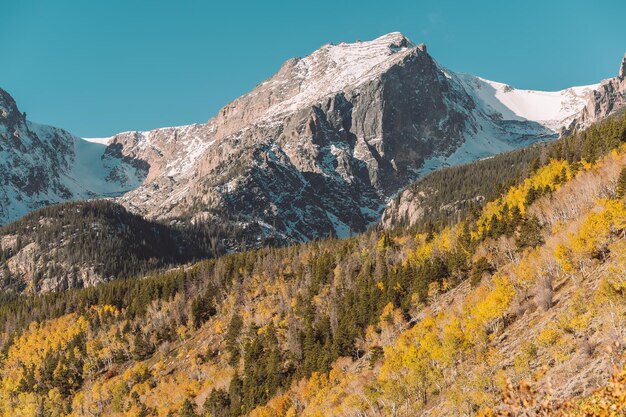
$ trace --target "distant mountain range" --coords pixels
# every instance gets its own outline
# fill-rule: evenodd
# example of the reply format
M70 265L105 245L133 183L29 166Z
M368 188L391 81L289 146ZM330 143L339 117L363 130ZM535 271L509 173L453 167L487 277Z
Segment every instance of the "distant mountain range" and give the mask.
M626 102L626 85L623 62L620 76L591 85L550 92L523 90L471 75L454 73L433 60L424 44L416 45L400 33L391 33L369 42L327 44L306 57L289 59L276 74L245 95L227 105L205 124L163 128L145 132L125 132L106 139L80 139L61 129L30 123L6 91L0 91L0 222L7 223L41 206L64 201L112 196L129 209L152 220L229 223L241 228L252 227L258 238L271 238L283 243L303 241L363 231L378 220L389 199L413 181L438 168L472 161L540 141L546 141L607 116Z

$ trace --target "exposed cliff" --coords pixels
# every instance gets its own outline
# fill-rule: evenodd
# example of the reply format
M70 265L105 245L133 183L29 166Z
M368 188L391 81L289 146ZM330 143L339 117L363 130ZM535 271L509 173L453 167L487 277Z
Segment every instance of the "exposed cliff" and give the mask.
M266 233L285 241L305 241L330 235L347 236L351 231L360 232L378 219L387 199L411 181L436 168L470 161L557 136L555 130L583 108L585 95L593 86L548 93L520 90L467 75L458 75L442 67L428 54L425 45L415 45L400 33L391 33L372 41L324 46L307 57L291 59L272 77L258 85L254 90L229 104L205 124L143 132L128 132L113 137L110 143L124 155L145 161L151 166L145 183L119 200L129 208L152 218L234 219L248 223L258 223ZM544 105L544 111L527 112L532 105Z

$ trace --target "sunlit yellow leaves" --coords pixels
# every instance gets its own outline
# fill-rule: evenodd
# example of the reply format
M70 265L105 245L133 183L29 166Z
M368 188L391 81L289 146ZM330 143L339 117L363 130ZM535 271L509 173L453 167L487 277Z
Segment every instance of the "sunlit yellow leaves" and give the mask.
M601 200L599 210L588 215L577 233L573 237L571 244L573 251L584 256L594 256L602 247L607 241L610 234L623 231L626 227L626 207L622 201L610 200Z
M549 164L539 169L534 175L527 179L520 185L511 187L506 194L494 201L488 203L483 209L481 216L477 222L478 226L477 230L473 233L474 237L480 236L489 230L489 226L492 216L502 220L506 207L510 210L516 207L522 215L525 214L527 201L531 192L541 194L548 190L553 191L559 188L562 183L572 178L572 167L566 160L552 160Z
M554 252L554 256L557 261L565 273L566 272L570 272L574 270L574 265L573 267L571 251L564 243L559 243L556 247Z
M493 288L489 290L485 287L479 287L476 291L479 299L473 305L468 308L469 317L467 323L470 335L480 336L486 327L493 327L505 314L515 294L515 291L511 282L507 276L495 273L492 279Z

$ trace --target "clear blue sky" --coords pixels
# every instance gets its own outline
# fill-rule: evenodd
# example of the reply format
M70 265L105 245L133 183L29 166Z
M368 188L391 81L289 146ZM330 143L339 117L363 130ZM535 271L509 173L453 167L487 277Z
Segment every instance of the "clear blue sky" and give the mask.
M588 1L382 1L300 0L283 1L259 0L241 1L40 0L0 0L0 87L9 91L32 120L65 128L82 137L108 136L120 131L152 128L206 121L226 103L249 90L278 69L284 60L294 56L304 56L326 43L370 39L391 31L401 31L416 43L425 42L434 58L452 70L467 72L523 88L555 90L574 85L593 83L617 74L620 60L626 50L626 0Z

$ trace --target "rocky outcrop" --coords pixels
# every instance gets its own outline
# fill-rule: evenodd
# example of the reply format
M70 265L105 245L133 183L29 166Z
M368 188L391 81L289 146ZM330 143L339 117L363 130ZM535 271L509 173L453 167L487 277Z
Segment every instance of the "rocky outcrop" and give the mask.
M433 178L424 178L415 182L403 190L390 201L381 216L380 225L385 228L392 228L399 225L413 226L428 215L434 213L440 213L445 217L451 217L461 212L463 207L480 204L487 196L485 189L478 191L481 187L460 182L456 185L456 195L452 195L448 198L433 198L434 194L441 192L440 187L432 187ZM584 129L592 123L603 119L626 106L626 81L624 75L625 55L620 72L620 76L606 80L590 89L582 88L574 88L565 90L560 93L564 96L563 107L568 109L569 116L559 121L569 127L562 129L562 134L568 134L576 130ZM504 154L488 160L478 162L473 166L480 167L486 171L495 170L495 165L510 167L511 172L519 171L520 167L515 167L516 161L528 161L534 150L530 148L525 156L513 157L513 154ZM448 178L470 177L469 172L465 172L458 166L456 175L449 174ZM477 191L464 196L459 196L461 188L469 188ZM579 112L569 112L580 107L580 98L585 98L584 106ZM470 76L466 83L484 83L484 79L476 81L474 77ZM506 173L499 172L499 181L505 182ZM480 92L482 88L487 88L495 83L489 82L489 85L480 87L474 90ZM441 171L435 174L445 178L445 172ZM511 93L507 85L502 90L507 89L506 93ZM546 125L558 126L548 121ZM439 185L445 180L439 179Z
M108 200L95 200L60 204L37 210L6 226L0 228L0 290L17 293L36 293L91 286L113 279L140 275L152 270L221 254L228 248L223 248L220 243L230 239L242 241L236 230L224 230L219 227L209 228L167 225L150 221L129 212L121 206Z
M626 53L622 60L619 71L619 76L602 81L594 92L588 99L586 105L580 114L571 124L566 131L567 133L577 130L582 130L596 121L603 119L626 105Z

